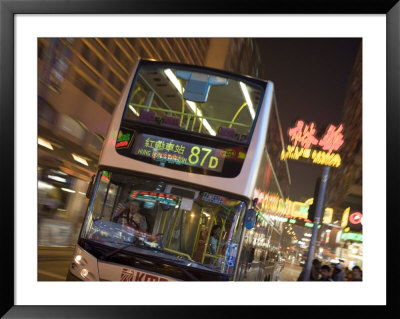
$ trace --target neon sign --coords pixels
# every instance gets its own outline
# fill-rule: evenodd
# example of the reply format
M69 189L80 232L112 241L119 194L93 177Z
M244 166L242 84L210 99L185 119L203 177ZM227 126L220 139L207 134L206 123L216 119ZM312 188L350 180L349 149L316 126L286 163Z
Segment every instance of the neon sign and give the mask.
M296 146L299 141L301 145L301 146L307 149L309 149L311 145L311 144L316 145L318 145L318 140L314 135L316 130L315 128L315 124L313 123L304 126L304 122L302 121L297 121L296 126L293 128L289 129L289 135L294 146Z
M286 150L282 150L281 156L281 160L288 159L292 159L296 160L300 159L305 159L319 165L338 167L341 165L341 159L340 155L333 152L339 150L342 146L344 142L342 133L343 129L343 125L341 124L337 127L333 125L330 125L322 137L319 139L315 136L316 132L316 127L315 123L306 124L300 120L296 122L296 126L288 130L288 134L293 145L288 145ZM323 150L314 149L311 147L319 147Z
M359 233L342 233L340 238L342 241L346 241L346 240L362 242L363 240L363 235Z
M361 223L362 217L362 213L360 212L354 212L349 215L349 222L354 225L357 225Z
M311 228L314 227L314 223L306 222L305 222L304 226L307 227ZM322 226L320 225L316 226L319 228Z
M343 229L347 226L348 222L349 215L350 209L350 207L347 207L344 211L342 215L341 225L341 229L342 227Z

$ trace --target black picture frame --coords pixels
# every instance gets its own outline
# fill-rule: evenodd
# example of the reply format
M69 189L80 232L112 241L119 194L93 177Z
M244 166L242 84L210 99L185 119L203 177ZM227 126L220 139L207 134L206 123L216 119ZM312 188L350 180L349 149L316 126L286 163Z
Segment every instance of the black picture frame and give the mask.
M387 26L387 103L386 108L387 132L387 164L386 168L387 178L386 190L387 226L387 279L377 272L387 283L387 306L320 306L311 311L321 310L320 315L327 314L337 317L359 317L363 311L374 316L381 314L385 317L393 317L396 311L396 286L398 275L394 271L397 239L394 235L395 220L394 215L398 209L395 204L398 176L397 162L399 161L399 152L397 139L400 135L399 112L400 98L399 64L400 34L400 5L398 1L368 0L307 1L298 0L264 1L261 9L259 1L247 1L245 6L234 3L218 2L206 0L196 4L186 1L138 0L134 1L114 0L91 1L57 0L50 1L36 0L0 0L1 41L0 52L1 63L0 80L0 107L1 153L0 160L3 177L1 200L2 229L0 233L1 238L0 315L6 318L122 318L135 317L139 318L180 317L187 315L192 318L216 316L227 317L227 313L245 317L259 311L261 315L282 315L282 307L271 306L266 309L262 306L251 307L227 306L108 306L29 306L15 305L14 237L15 233L14 212L14 176L15 172L14 141L13 134L14 128L14 19L17 14L156 14L228 14L232 13L243 14L286 14L290 13L303 14L386 14ZM284 316L306 316L311 315L309 307L293 306L286 307Z

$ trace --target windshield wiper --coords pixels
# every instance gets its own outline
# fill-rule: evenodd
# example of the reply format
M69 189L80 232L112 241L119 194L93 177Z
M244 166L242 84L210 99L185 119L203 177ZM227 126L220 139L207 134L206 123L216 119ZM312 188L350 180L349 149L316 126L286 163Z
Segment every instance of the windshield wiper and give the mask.
M100 256L100 259L105 260L119 252L129 247L138 247L143 249L156 251L171 256L177 258L175 260L180 260L185 261L180 258L175 257L180 257L173 253L165 251L165 250L159 248L153 247L150 245L144 242L137 244L138 240L135 240L131 243L127 244L108 253L104 254Z
M131 243L130 243L114 250L106 254L102 254L99 258L102 260L106 260L113 255L131 246L136 247L136 246L133 242Z
M139 247L147 250L151 250L163 253L163 254L171 256L176 258L173 260L177 260L185 262L188 260L190 261L192 260L186 259L188 258L182 259L182 256L179 255L169 251L163 250L162 248L154 247L144 242L143 241L143 245Z

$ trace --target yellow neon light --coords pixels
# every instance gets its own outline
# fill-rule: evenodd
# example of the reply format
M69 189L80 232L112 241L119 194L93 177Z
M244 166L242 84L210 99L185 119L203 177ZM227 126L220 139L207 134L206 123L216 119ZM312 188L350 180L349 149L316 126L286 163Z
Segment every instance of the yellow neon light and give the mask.
M328 224L330 224L332 222L333 210L332 208L327 207L325 210L323 218L323 223Z
M347 207L344 211L342 217L341 224L341 228L343 228L343 229L347 226L348 222L349 213L350 211L350 207Z
M328 153L324 151L319 151L308 149L303 148L295 147L291 145L287 145L286 151L282 149L281 156L281 160L290 159L294 160L298 160L302 158L305 159L311 159L314 164L322 165L327 166L339 167L341 164L341 158L339 154L335 153Z

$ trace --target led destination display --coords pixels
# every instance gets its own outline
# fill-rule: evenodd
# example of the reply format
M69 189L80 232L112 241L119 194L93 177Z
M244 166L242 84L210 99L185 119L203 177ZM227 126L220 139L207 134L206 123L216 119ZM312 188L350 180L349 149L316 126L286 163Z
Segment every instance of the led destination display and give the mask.
M136 139L132 151L133 154L147 157L159 162L166 162L181 165L187 165L201 168L218 172L222 171L223 166L226 154L226 152L222 150L204 146L161 137L147 134L139 134Z

